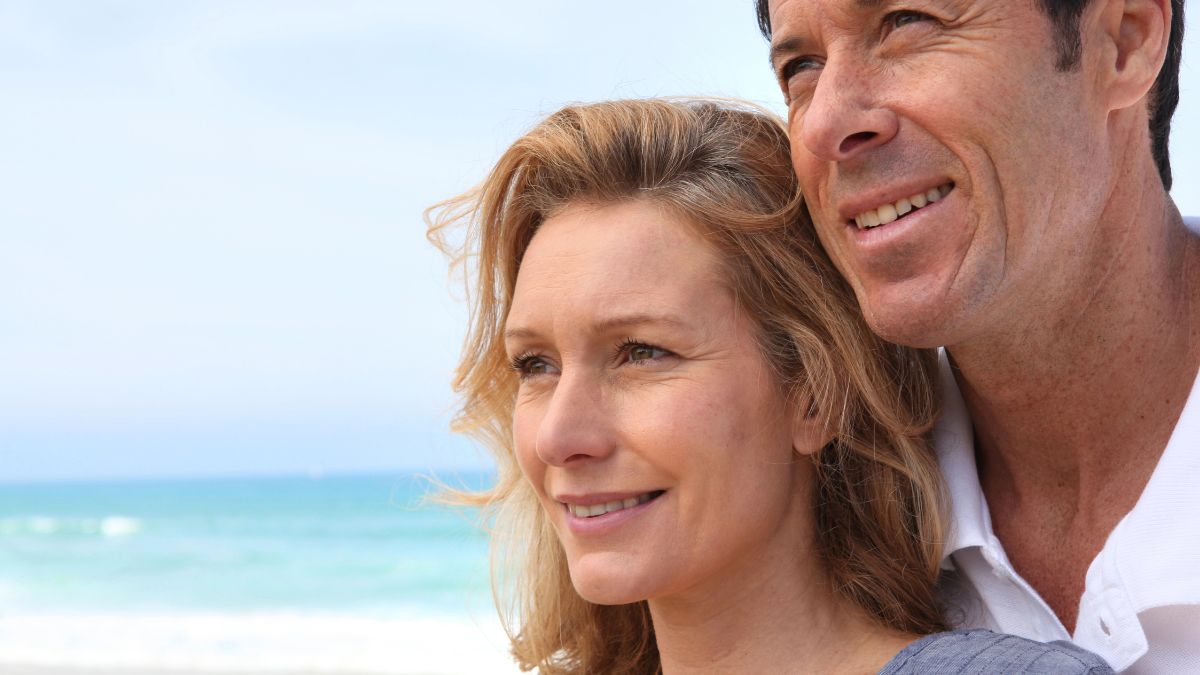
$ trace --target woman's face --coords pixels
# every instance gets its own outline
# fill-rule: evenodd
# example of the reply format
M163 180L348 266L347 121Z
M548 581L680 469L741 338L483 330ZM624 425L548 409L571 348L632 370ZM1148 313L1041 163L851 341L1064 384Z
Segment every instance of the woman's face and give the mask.
M520 382L514 425L516 456L562 542L575 588L585 599L602 604L618 604L700 591L766 571L763 566L795 564L810 519L809 462L797 461L796 452L814 452L830 439L815 421L794 420L760 352L752 322L739 311L714 252L687 222L650 202L637 201L604 206L576 205L547 220L534 237L522 262L505 328L506 348Z

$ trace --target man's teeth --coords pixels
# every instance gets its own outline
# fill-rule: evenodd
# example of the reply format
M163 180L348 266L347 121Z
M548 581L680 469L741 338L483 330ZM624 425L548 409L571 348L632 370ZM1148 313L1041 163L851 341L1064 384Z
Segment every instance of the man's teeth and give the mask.
M860 229L867 229L891 223L901 216L939 200L953 189L953 183L948 183L939 187L932 188L925 192L916 194L891 204L887 204L860 214L855 217L855 222Z
M629 508L646 502L656 496L657 492L653 492L638 496L589 506L572 504L566 504L569 511L576 517L594 517Z

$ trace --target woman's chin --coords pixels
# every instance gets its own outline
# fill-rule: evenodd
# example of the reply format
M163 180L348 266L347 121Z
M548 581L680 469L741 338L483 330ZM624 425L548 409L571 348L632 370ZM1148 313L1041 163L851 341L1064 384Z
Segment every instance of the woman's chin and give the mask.
M586 563L570 565L571 580L576 592L584 599L591 603L601 605L623 605L641 601L653 596L652 584L646 583L646 579L625 565L610 565L592 564L600 561L589 561Z

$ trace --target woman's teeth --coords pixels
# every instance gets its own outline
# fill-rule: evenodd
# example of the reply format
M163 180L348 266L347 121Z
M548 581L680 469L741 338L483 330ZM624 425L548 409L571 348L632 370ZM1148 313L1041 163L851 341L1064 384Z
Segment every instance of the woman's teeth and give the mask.
M582 518L599 516L604 514L629 508L647 502L661 494L663 491L655 491L638 496L589 506L572 504L566 504L567 508L574 516Z
M948 183L939 187L932 188L925 192L908 197L891 204L887 204L860 214L854 218L855 222L860 229L867 229L890 223L912 211L916 210L939 200L950 192L954 188L953 183Z

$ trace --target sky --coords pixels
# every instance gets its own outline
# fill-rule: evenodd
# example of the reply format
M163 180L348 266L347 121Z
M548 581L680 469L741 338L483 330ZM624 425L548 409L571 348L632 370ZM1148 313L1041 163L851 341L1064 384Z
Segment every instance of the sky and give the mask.
M486 454L446 431L455 400L449 386L466 319L458 288L447 276L446 261L424 238L423 208L476 184L509 143L545 115L569 102L625 97L699 94L743 97L783 112L749 0L706 2L683 0L389 2L0 0L0 426L0 482L247 474L469 469L487 467ZM1200 214L1200 31L1193 10L1172 144L1177 202L1185 214Z

